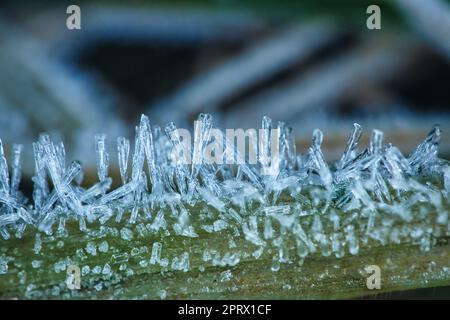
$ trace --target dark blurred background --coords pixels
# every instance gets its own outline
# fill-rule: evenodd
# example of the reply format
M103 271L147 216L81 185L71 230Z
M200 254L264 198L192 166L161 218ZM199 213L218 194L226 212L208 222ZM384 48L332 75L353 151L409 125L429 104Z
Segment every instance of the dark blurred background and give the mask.
M94 165L93 133L106 132L109 138L109 148L113 151L116 137L122 135L133 137L134 126L142 113L148 114L153 124L163 125L172 120L180 127L190 128L199 111L213 114L217 126L231 128L259 128L263 114L287 122L296 132L299 151L304 152L314 128L322 128L325 136L325 154L330 161L335 160L343 150L352 122L358 122L366 129L363 139L367 142L372 128L383 129L387 141L397 144L406 155L424 138L433 124L440 123L444 131L440 156L449 158L450 152L450 80L450 17L449 2L442 0L403 0L381 1L345 0L301 1L297 0L257 1L217 0L213 1L158 1L2 1L0 11L0 136L6 146L14 142L26 144L25 150L32 155L31 141L35 140L40 132L49 132L66 143L69 158L81 159L86 167ZM66 25L66 9L71 3L81 7L81 30L67 30ZM366 8L375 3L381 8L381 30L368 30ZM33 162L28 160L25 164L28 174L33 171Z
M108 133L108 148L114 151L117 135L132 137L141 112L147 114L153 123L162 126L173 120L179 127L190 128L199 112L213 113L217 126L229 128L259 128L263 114L287 122L296 132L298 151L304 152L309 144L312 130L317 127L325 131L324 151L330 161L336 160L342 152L353 122L358 122L366 129L363 139L366 144L372 128L384 130L386 142L394 142L406 155L420 142L435 123L439 123L443 130L441 157L450 158L450 17L449 0L400 0L378 1L352 0L299 0L259 1L219 0L212 1L168 0L162 1L3 1L0 6L0 136L8 152L12 142L25 144L25 176L31 177L34 167L31 144L42 131L64 141L69 159L80 159L95 179L95 157L93 135L98 132ZM81 7L81 30L67 30L66 25L66 9L71 3ZM419 292L395 293L384 298L449 297L449 288ZM366 8L375 3L381 8L381 30L368 30ZM23 179L22 188L32 190L26 183L30 179ZM110 162L117 162L113 154Z

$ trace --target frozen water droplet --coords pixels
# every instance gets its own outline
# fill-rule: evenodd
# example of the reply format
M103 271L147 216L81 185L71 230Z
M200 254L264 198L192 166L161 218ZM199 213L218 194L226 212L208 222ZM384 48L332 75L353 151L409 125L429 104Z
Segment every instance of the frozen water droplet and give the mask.
M110 265L107 263L106 263L103 268L102 273L104 275L110 276L112 272L111 269Z
M92 242L88 242L86 246L86 251L89 255L96 256L97 254L97 250L96 245Z
M160 299L166 299L167 295L167 294L166 290L162 289L164 290L159 290L158 293Z
M272 260L271 271L274 272L278 272L280 269L280 262L277 256L274 256Z
M122 239L127 241L131 241L133 238L133 231L128 228L124 227L120 232L121 236Z
M42 248L42 242L41 237L39 233L36 233L34 246L33 250L35 254L39 254Z
M109 246L107 241L105 240L100 243L98 247L98 251L104 253L108 252Z
M84 276L88 275L90 271L90 267L86 265L87 266L83 266L81 270L81 275Z
M32 267L36 269L41 267L42 263L42 260L33 260L32 263Z
M231 280L233 276L231 270L225 270L227 271L223 271L220 275L219 280L220 278L220 282L227 282Z

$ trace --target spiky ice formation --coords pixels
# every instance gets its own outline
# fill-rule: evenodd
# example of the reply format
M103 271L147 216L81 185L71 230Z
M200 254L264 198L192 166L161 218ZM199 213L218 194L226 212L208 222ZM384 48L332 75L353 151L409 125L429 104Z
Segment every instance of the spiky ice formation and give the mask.
M87 238L98 232L132 242L150 235L159 239L148 247L148 259L142 260L142 266L155 265L166 270L189 270L191 261L201 261L200 265L235 265L249 257L258 259L264 255L272 255L272 271L277 271L281 264L296 261L300 263L311 253L341 258L347 253L357 255L361 247L383 244L412 243L427 251L438 236L450 234L450 224L448 220L449 196L449 163L437 157L440 131L437 126L409 157L405 157L396 146L384 143L383 132L373 130L369 148L358 150L362 128L355 124L342 157L336 164L328 164L321 150L323 135L318 129L313 132L311 146L306 154L297 154L291 130L281 121L275 128L270 118L264 117L262 124L263 132L258 147L258 163L252 164L225 138L225 145L233 148L219 156L223 160L232 156L239 164L230 164L226 161L211 163L204 160L208 145L212 140L212 117L201 113L194 129L194 145L191 151L180 154L181 139L173 123L168 124L164 131L152 125L144 114L136 130L133 153L127 139L119 136L117 143L119 170L122 186L110 191L112 180L108 175L110 157L106 151L106 135L100 134L95 137L99 181L87 189L80 185L81 164L75 161L66 166L64 145L51 141L49 135L42 135L34 145L35 167L33 199L27 199L19 190L22 162L20 145L13 146L10 174L3 147L0 141L0 234L6 241L14 236L20 239L26 230L51 237L66 238L74 221ZM205 246L200 253L187 246L177 256L164 256L164 242L174 237L190 239L200 238L205 234L219 234L227 244L227 250L220 252L215 247ZM267 158L274 148L271 132L278 129L276 138L280 149L277 157ZM111 262L122 253L112 250ZM88 254L94 254L95 245L85 249ZM277 169L276 174L268 175L269 167ZM102 244L103 251L108 252L108 244ZM193 165L187 164L186 158L193 160Z

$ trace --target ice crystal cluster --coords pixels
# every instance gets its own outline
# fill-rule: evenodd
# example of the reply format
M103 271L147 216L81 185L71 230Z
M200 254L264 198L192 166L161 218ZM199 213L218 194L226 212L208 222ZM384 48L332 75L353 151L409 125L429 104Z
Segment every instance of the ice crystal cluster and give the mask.
M0 233L6 243L14 237L21 238L26 231L35 233L34 253L38 254L42 247L41 235L63 240L75 229L68 226L76 224L80 232L100 241L88 242L85 248L75 248L77 257L109 253L108 263L97 266L82 266L82 274L110 274L112 268L126 269L129 257L140 256L139 267L157 266L163 269L186 271L194 264L201 269L208 265L234 266L243 260L258 259L264 255L270 257L272 271L278 271L283 263L301 262L310 254L341 257L347 254L356 255L363 246L410 243L428 251L436 238L450 234L448 215L450 187L450 169L448 161L438 158L438 147L441 135L439 127L433 128L429 135L409 156L405 156L394 145L384 142L383 132L373 130L369 146L361 150L358 145L363 129L355 123L341 159L336 163L328 164L321 150L323 136L320 130L313 131L311 146L304 155L297 153L292 132L283 122L273 123L269 117L263 117L262 124L265 134L257 147L260 153L269 154L271 150L270 132L275 128L279 129L278 175L261 175L262 169L270 164L263 158L255 164L226 164L202 163L206 145L211 139L212 117L201 113L194 131L193 165L174 161L174 152L181 142L174 123L168 124L164 129L150 125L149 119L143 115L137 127L133 150L129 140L123 137L117 138L117 155L107 154L107 138L103 133L95 136L98 182L87 188L82 186L82 165L76 161L66 163L64 144L52 141L45 133L33 144L35 168L32 199L26 199L19 189L22 163L22 145L13 145L10 166L0 142ZM112 191L109 164L112 156L117 156L121 185ZM205 242L194 250L191 244L198 238L206 239L216 233L224 240L220 250ZM130 252L119 252L98 233L129 242ZM165 246L174 237L186 238L188 242L181 242L176 254L168 255ZM158 240L143 246L134 246L138 239L149 235ZM55 272L64 271L70 262L63 260L54 265ZM7 273L8 257L2 256L1 266ZM32 261L33 268L41 267L44 258ZM58 240L56 248L64 248L64 241Z

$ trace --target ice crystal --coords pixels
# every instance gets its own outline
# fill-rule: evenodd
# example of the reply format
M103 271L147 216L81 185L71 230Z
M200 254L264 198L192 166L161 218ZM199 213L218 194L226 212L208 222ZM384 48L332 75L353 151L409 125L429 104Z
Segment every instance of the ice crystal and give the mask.
M132 240L133 236L133 233L131 229L127 228L123 228L120 233L121 234L121 238L124 240L128 241Z
M360 150L361 125L354 124L343 154L337 163L328 163L322 151L323 133L317 129L313 131L311 146L304 155L297 153L293 131L282 122L276 124L268 117L263 118L259 143L251 146L258 155L257 162L251 162L226 137L213 134L213 121L210 115L201 114L195 124L192 150L187 149L175 124L169 123L164 130L151 126L148 117L143 115L136 129L133 150L129 140L123 137L117 139L118 174L122 185L112 190L110 159L105 134L98 134L94 136L98 181L88 188L81 186L82 166L78 161L67 162L64 146L43 133L33 145L35 173L32 179L34 188L32 199L27 199L20 190L23 161L21 145L12 145L10 167L0 139L0 235L6 240L23 235L26 229L35 231L34 253L41 256L31 263L37 269L44 261L41 233L47 237L62 237L70 232L67 226L76 223L88 241L83 250L77 250L76 258L83 260L100 253L109 257L101 266L84 266L81 272L111 276L116 269L135 274L127 264L139 258L137 268L163 268L186 272L192 264L202 260L201 271L208 264L216 266L234 266L243 259L269 256L272 261L271 269L275 272L284 264L296 259L300 266L308 255L317 254L342 258L347 252L356 256L362 247L376 243L380 244L410 242L427 251L433 244L434 234L449 234L448 206L450 194L450 163L438 157L438 147L441 135L439 127L435 127L421 144L408 156L404 156L397 147L385 143L382 131L373 130L369 146ZM229 251L223 252L209 246L199 254L188 247L176 253L166 248L166 237L179 237L193 242L206 233L221 235ZM160 240L119 253L112 243L100 238L111 235L131 244L150 235L158 235ZM214 155L216 159L227 160L234 159L234 164L226 161L210 162L207 155L211 150L210 143L216 139L223 142L228 150ZM52 264L56 272L64 271L68 264L65 259ZM0 272L7 273L9 260L1 257ZM224 272L220 278L225 280L231 279L231 272Z
M96 256L97 254L97 250L96 246L93 242L89 242L86 247L86 252L89 254L93 256Z
M98 249L99 251L103 253L104 253L108 252L109 246L107 241L103 241L99 244Z

